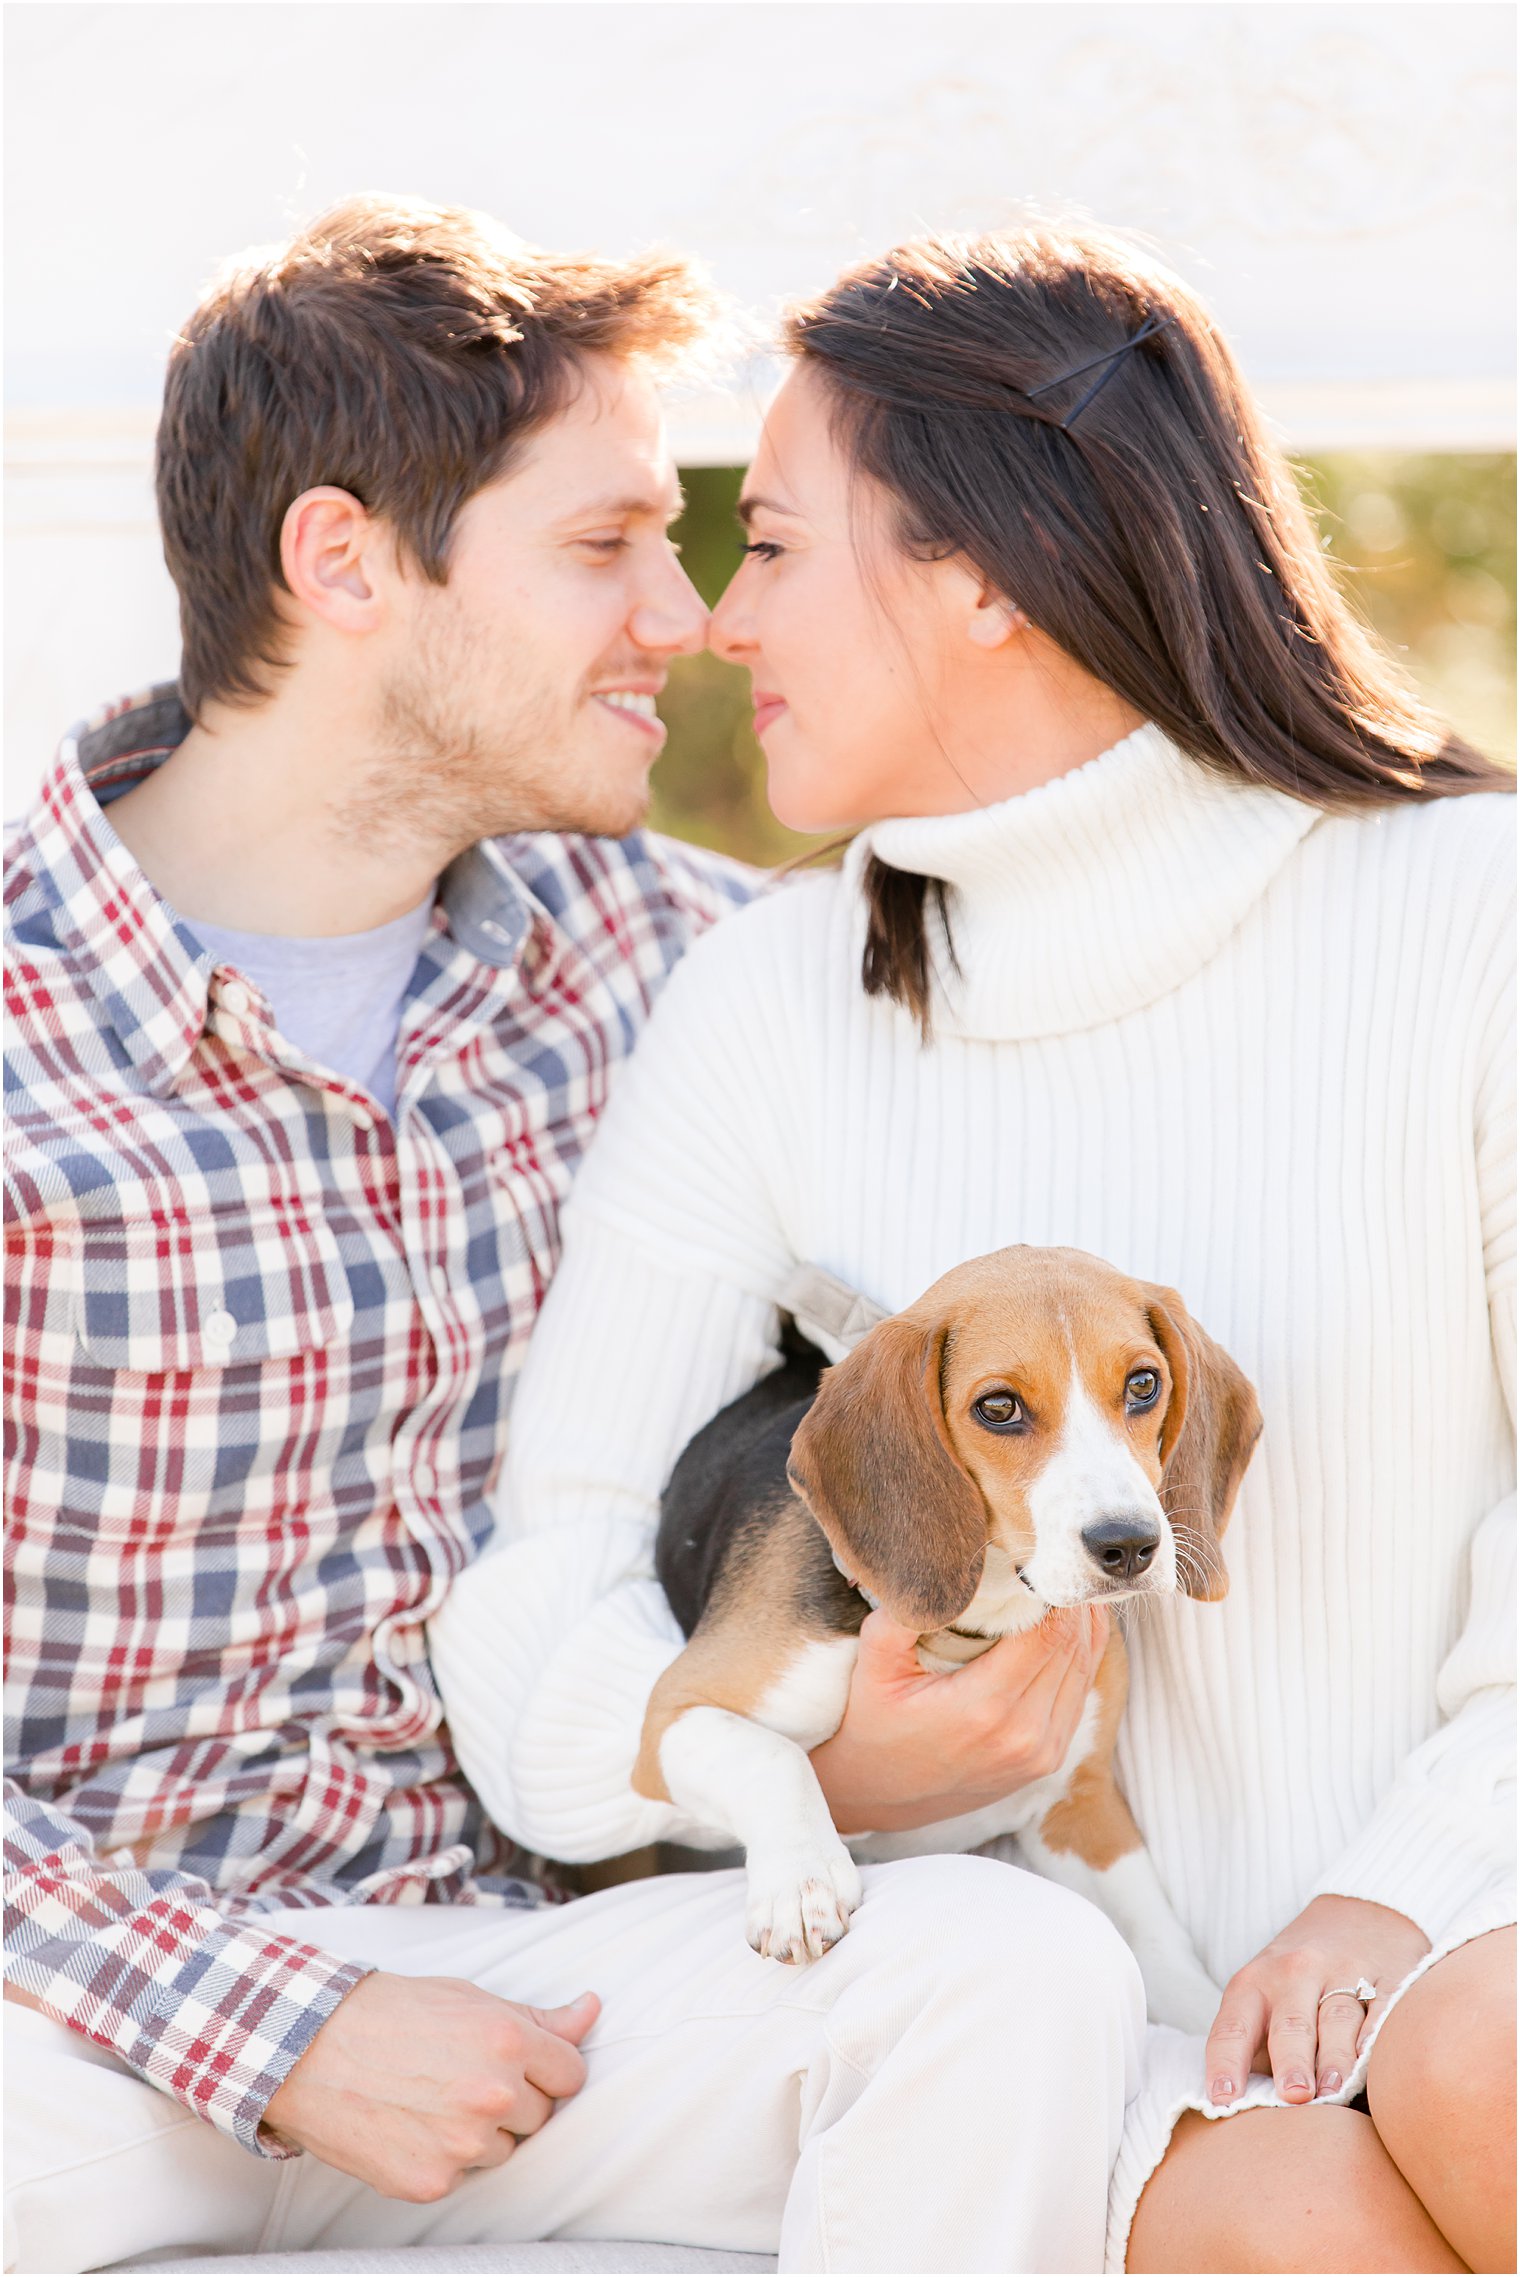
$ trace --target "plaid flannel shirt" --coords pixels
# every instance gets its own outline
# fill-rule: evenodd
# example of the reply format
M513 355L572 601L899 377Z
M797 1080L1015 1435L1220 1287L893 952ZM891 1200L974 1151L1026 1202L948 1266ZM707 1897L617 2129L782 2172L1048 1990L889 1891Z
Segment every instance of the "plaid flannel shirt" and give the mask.
M612 1080L669 970L695 935L756 884L740 866L644 833L617 842L541 834L480 843L450 866L402 1016L394 1124L358 1085L314 1064L277 1032L268 1002L156 895L110 828L104 807L163 758L188 727L172 685L109 709L67 741L7 862L8 993L6 1239L8 1504L7 1973L44 2006L250 2149L281 2155L260 2124L264 2104L362 1970L259 1924L274 1909L360 1902L537 1902L522 1860L486 1820L455 1764L426 1655L424 1623L486 1535L510 1389L557 1255L559 1208Z

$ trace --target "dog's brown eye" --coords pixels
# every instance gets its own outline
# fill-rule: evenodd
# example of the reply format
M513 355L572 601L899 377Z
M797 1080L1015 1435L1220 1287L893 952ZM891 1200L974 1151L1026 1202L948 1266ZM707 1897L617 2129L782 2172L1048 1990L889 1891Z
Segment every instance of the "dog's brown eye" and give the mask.
M1153 1404L1161 1389L1161 1380L1157 1371L1150 1369L1134 1371L1128 1378L1126 1384L1126 1403L1133 1409L1143 1409Z
M1027 1421L1026 1411L1017 1396L1007 1392L994 1392L983 1396L974 1403L972 1412L981 1423L992 1430L1009 1430L1018 1428Z

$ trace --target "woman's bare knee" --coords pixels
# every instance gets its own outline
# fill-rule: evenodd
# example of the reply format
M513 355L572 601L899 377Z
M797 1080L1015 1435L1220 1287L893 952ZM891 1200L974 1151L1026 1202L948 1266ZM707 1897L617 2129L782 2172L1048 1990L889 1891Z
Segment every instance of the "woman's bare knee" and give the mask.
M1390 2014L1372 2051L1367 2095L1374 2122L1392 2159L1470 2269L1514 2270L1516 2237L1515 2162L1515 1934L1509 1929L1475 1940L1441 1961L1414 1985Z
M1131 2272L1447 2272L1464 2268L1388 2155L1369 2119L1341 2106L1259 2109L1223 2121L1185 2113L1137 2208L1126 2264Z

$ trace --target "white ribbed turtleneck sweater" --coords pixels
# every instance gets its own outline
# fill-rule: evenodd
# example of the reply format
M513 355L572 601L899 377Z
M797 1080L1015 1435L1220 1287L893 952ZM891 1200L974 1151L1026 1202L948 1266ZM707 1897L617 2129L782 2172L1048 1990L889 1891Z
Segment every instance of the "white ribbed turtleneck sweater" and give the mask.
M1224 1547L1232 1585L1224 1604L1168 1603L1135 1627L1118 1771L1166 1886L1208 1969L1221 1982L1321 1889L1369 1898L1409 1914L1441 1947L1512 1913L1514 1447L1505 1397L1514 1357L1513 801L1490 795L1344 818L1209 775L1148 726L1079 770L989 809L873 825L836 875L806 877L720 924L679 967L611 1104L565 1216L565 1250L516 1395L499 1546L460 1579L434 1631L435 1656L462 1762L498 1822L551 1857L588 1860L691 1831L628 1783L647 1692L680 1643L649 1562L659 1491L686 1439L773 1362L776 1292L797 1260L813 1261L895 1310L958 1261L1015 1242L1073 1244L1175 1288L1257 1384L1266 1426ZM938 941L933 1044L898 1007L862 994L859 877L866 851L945 882L955 960ZM1156 2088L1121 2161L1119 2231L1198 2067L1193 2043L1154 2032Z

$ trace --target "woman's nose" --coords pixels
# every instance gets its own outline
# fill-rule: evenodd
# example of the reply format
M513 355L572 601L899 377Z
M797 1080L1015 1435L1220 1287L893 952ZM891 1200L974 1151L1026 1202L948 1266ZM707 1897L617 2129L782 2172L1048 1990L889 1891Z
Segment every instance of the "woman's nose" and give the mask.
M730 663L743 663L754 650L755 644L748 611L740 591L742 567L731 581L710 615L707 631L707 644L712 653Z

